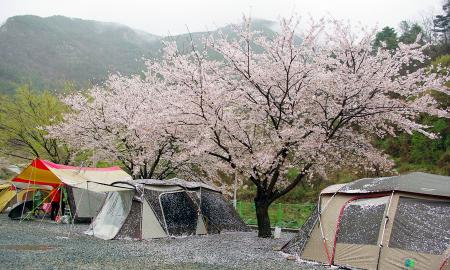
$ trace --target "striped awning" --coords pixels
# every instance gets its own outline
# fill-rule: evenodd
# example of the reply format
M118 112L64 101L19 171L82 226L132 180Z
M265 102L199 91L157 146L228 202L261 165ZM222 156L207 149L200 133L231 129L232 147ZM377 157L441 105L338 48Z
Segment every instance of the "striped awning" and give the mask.
M81 188L87 188L96 186L107 185L119 181L127 181L132 180L131 176L129 175L119 167L95 168L70 166L58 164L49 161L38 159L36 159L16 177L11 181L26 183L32 185L47 185L55 187L64 183L70 186Z

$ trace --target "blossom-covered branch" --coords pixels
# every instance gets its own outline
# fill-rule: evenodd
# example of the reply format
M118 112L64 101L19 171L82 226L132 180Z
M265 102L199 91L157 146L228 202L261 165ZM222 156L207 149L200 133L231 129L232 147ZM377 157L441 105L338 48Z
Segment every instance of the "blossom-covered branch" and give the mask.
M350 27L339 22L326 23L322 21L313 24L303 33L296 33L298 23L294 19L282 20L279 33L273 39L251 30L251 19L244 18L243 24L236 29L232 36L221 35L210 37L204 41L206 51L195 47L188 53L180 53L174 43L166 44L163 62L149 63L149 70L157 73L166 80L167 97L172 107L172 117L182 133L189 158L192 162L200 164L211 176L221 172L239 173L240 178L248 179L256 186L257 192L255 198L260 236L270 236L270 223L266 212L271 203L291 190L298 184L316 174L323 174L331 168L363 166L367 170L387 170L393 165L389 158L370 144L373 136L395 135L396 131L418 131L431 137L426 127L415 122L417 116L421 113L448 117L448 112L437 109L433 100L427 93L427 89L433 87L449 93L441 87L443 81L421 69L409 73L406 68L424 60L423 47L418 44L402 45L394 52L381 48L374 53L372 49L373 31L364 31L360 34L355 34ZM207 51L216 51L224 60L212 60ZM288 177L288 171L297 171L296 178Z
M162 98L160 81L154 77L148 77L145 81L138 77L122 77L114 75L101 87L95 87L86 93L76 93L65 98L64 102L72 109L71 113L65 115L63 123L49 127L48 128L51 137L58 138L68 143L75 149L82 151L94 151L95 158L99 159L120 161L135 178L154 178L163 179L172 174L182 163L176 156L177 147L175 135L177 131L165 120L168 108Z

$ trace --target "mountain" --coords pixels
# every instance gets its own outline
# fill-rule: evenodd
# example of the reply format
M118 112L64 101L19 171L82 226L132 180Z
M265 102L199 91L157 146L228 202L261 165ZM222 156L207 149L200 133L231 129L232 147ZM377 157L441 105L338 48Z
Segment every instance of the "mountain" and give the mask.
M175 40L181 48L190 48L190 36L196 44L200 44L202 38L208 32L198 32L168 37L161 37L115 23L110 23L59 16L53 16L45 18L31 15L10 17L0 28L0 93L12 93L18 85L26 83L31 84L34 89L63 89L66 83L73 83L77 88L86 87L103 81L109 73L136 74L144 69L143 58L156 58L160 56L163 40ZM269 36L273 35L274 23L266 20L254 20L251 27ZM220 32L227 34L231 33L231 25L210 32L215 36Z
M143 69L142 57L151 57L155 52L155 42L159 41L160 37L117 24L69 18L61 16L54 16L46 18L28 15L9 18L0 28L0 88L2 92L10 92L20 83L32 83L33 88L42 89L47 88L51 89L63 87L64 83L70 81L81 87L103 80L109 72L119 72L125 74L136 73Z

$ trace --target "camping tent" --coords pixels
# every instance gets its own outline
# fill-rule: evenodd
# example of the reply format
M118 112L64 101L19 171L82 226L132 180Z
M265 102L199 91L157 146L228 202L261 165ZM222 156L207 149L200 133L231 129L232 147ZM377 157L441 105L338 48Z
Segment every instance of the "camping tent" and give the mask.
M318 206L311 216L302 227L298 235L285 245L282 250L286 253L298 255L301 259L310 260L328 264L370 269L445 269L448 259L450 243L450 177L421 173L412 173L405 175L380 178L365 178L346 184L333 185L323 190L320 195Z
M139 239L160 238L170 236L193 235L216 233L223 231L247 231L248 227L242 221L231 205L227 203L220 192L215 188L202 183L190 182L179 179L172 179L168 180L138 180L113 184L116 188L120 186L122 190L109 193L104 205L86 233L104 239Z
M34 196L35 192L40 191L44 195L48 195L52 188L51 186L45 185L35 185L18 182L4 181L0 186L0 213L6 212L16 205L17 203L22 202L29 200Z
M118 167L98 168L77 167L57 164L44 160L36 159L11 181L15 184L27 187L33 186L38 187L51 187L56 188L62 186L67 187L69 208L77 221L86 220L90 220L97 213L106 197L106 193L102 192L102 187L107 186L111 183L118 181L127 181L133 179L127 173ZM30 200L33 196L26 196L25 200Z
M16 191L14 187L11 183L7 182L0 184L0 213L4 211L7 207L11 206L15 201L12 199L16 197Z

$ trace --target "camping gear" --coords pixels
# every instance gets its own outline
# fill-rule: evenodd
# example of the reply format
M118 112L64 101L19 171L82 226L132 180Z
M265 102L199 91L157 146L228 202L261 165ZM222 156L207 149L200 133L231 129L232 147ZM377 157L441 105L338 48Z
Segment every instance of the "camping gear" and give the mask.
M33 185L29 185L29 188L23 187L25 189L20 189L17 187L21 185L13 184L11 182L0 185L0 213L5 212L12 208L13 205L19 202L27 201L33 198L34 199L36 192L40 192L42 194L48 194L47 188L51 189L51 187L45 186ZM35 205L40 205L35 200Z
M34 204L32 200L27 201L19 202L13 205L11 211L8 213L8 217L14 220L17 219L22 219L23 217L22 213L23 214L25 214L32 212L33 210L33 206ZM27 214L27 218L32 218L35 216L31 214Z
M41 205L43 202L42 192L39 190L35 192L33 196L33 200L36 206L37 205Z
M51 208L51 203L43 203L42 209L45 213L46 214L50 214Z
M423 173L411 173L406 175L378 178L365 178L346 184L333 185L324 189L320 194L318 206L294 238L282 248L283 252L298 255L301 259L315 261L333 265L366 269L440 269L447 264L450 244L450 177Z
M196 235L216 233L223 231L248 231L248 228L235 211L231 205L227 203L218 189L202 183L185 181L180 179L171 179L169 180L135 180L131 182L119 182L112 184L113 192L109 193L104 205L93 221L89 229L86 233L102 239L140 239L159 238L171 236Z
M70 166L58 164L49 161L36 159L17 176L11 181L17 186L21 185L27 188L31 186L38 187L47 187L54 188L63 187L64 195L67 191L68 206L71 212L74 216L72 217L76 222L89 221L94 217L102 205L106 197L106 193L102 191L102 186L118 181L127 181L133 179L127 173L118 167L98 168L91 168ZM25 196L29 200L33 196Z

